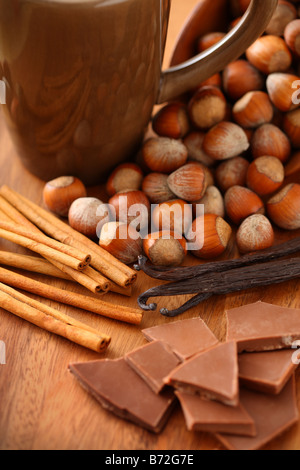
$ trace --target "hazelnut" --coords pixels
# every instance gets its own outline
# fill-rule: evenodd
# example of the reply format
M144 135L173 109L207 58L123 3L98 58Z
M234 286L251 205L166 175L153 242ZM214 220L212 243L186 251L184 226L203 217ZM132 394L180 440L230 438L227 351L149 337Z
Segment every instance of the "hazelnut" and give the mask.
M292 55L285 42L281 37L270 35L265 35L257 39L246 51L246 56L251 64L262 72L266 74L277 72L284 72L288 70L292 63Z
M167 182L168 178L168 175L160 173L149 173L144 179L142 185L142 190L146 195L151 203L156 204L162 203L175 198L175 196L170 189Z
M168 185L171 191L179 198L189 202L193 202L199 200L204 194L206 190L207 186L207 178L208 174L204 166L198 163L191 162L183 166L171 174L168 178Z
M205 165L203 163L197 162L196 164L202 168L205 173L206 185L206 187L213 185L214 185L215 181L214 180L214 170L210 168L209 168ZM193 163L192 161L191 163Z
M278 36L283 36L284 32L286 26L296 18L297 18L297 10L289 1L279 0L278 4L270 22L265 33Z
M287 45L291 50L297 57L300 57L300 19L296 19L292 21L286 26L286 27L284 31L284 38Z
M285 162L289 159L291 151L291 145L289 140L287 136L281 129L276 126L272 124L265 124L256 130L251 141L251 147L252 155L254 159L267 155L277 157L281 162Z
M120 165L113 171L109 177L106 185L106 189L109 196L113 196L115 194L124 190L139 190L141 186L143 178L143 173L139 166L133 163L126 163Z
M166 230L182 234L186 232L190 226L192 222L193 216L192 212L192 208L186 201L179 199L175 199L157 205L154 209L152 215L152 222L155 228L161 231L166 231Z
M153 137L145 142L142 148L142 154L143 160L146 165L152 172L156 172L169 174L179 168L186 163L188 156L188 152L186 147L181 141L164 137Z
M280 188L284 181L285 175L284 166L278 158L270 156L263 156L265 157L260 157L252 162L248 169L247 176L247 185L249 189L250 189L260 196L268 195L273 193Z
M68 220L71 227L81 233L90 238L96 238L100 233L102 226L109 221L110 215L108 206L98 199L91 197L82 197L84 198L79 198L73 202L70 208L68 216Z
M198 41L198 52L200 53L208 49L216 44L220 41L225 37L225 33L223 32L210 32L212 33L203 34Z
M264 85L264 81L261 73L246 60L238 60L231 63L224 69L223 74L223 87L226 93L231 99L236 100L240 99L247 93L253 91L259 91L263 89Z
M292 183L287 185L279 192L268 201L266 206L268 214L270 218L276 225L282 229L289 230L293 230L300 229L300 184Z
M143 249L145 254L152 263L157 266L173 267L180 266L183 262L187 253L187 247L186 240L181 235L167 231L168 232L160 231L149 234L143 241Z
M238 225L249 216L257 213L264 214L265 211L263 202L258 195L249 189L244 187L238 186L234 186L229 188L225 195L225 209L228 216L232 222Z
M188 151L188 155L189 159L202 163L208 167L213 166L215 162L212 158L207 155L203 150L203 144L205 133L200 131L193 131L186 136L183 141Z
M130 225L118 222L107 222L102 228L99 241L99 245L115 257L125 264L131 264L137 261L138 257L142 254L142 240L140 234Z
M232 234L232 230L230 226L223 218L213 214L206 214L199 217L194 220L190 230L187 235L188 241L192 244L191 251L195 256L204 259L211 259L216 258L223 254L229 243Z
M152 123L152 127L154 131L158 136L171 138L172 139L180 139L184 137L188 132L190 127L189 119L187 110L185 105L181 103L169 103L162 108L154 115Z
M270 98L272 102L277 109L283 112L287 112L298 107L299 105L293 103L293 97L295 90L294 82L299 81L300 78L295 75L286 73L275 73L269 75L266 82L267 90Z
M225 97L218 87L210 86L205 86L197 91L193 96L189 103L188 109L190 118L195 127L203 130L208 129L225 119L226 115L227 105Z
M296 109L285 114L283 121L283 127L284 131L290 140L293 147L297 149L300 149L300 109ZM285 161L289 158L285 158L287 159L283 161Z
M204 139L203 144L203 150L212 158L216 160L225 160L239 155L249 148L249 142L246 134L240 126L231 122L223 121L209 130Z
M48 209L58 215L63 217L67 217L71 205L77 198L84 197L88 194L84 185L78 178L71 176L63 176L55 179L46 183L44 187L43 194L44 203Z
M204 213L206 214L208 213L217 215L223 218L225 217L225 209L223 196L219 190L216 186L209 186L205 194L201 200L193 204L194 211L196 215L197 205L200 204L204 206Z
M218 187L225 193L230 187L235 186L245 186L247 173L250 163L245 158L238 156L220 163L215 172L215 176Z
M116 194L109 199L109 205L114 208L115 214L115 220L125 223L129 224L133 224L136 226L137 230L141 230L148 226L149 221L150 217L150 203L147 197L143 192L138 190L139 191L124 191Z
M273 118L273 107L271 102L267 93L260 91L252 91L243 96L240 100L236 102L234 106L232 111L235 122L244 128L256 128L263 124L271 122Z
M275 239L274 231L272 226L268 218L261 214L254 214L243 221L239 228L237 232L236 239L239 250L242 254L263 250L272 247L274 243Z

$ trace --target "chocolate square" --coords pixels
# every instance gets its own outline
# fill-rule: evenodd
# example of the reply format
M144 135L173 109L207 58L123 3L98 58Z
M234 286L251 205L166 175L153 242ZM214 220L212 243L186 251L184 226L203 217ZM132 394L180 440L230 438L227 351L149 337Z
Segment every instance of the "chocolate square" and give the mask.
M275 394L279 394L291 377L298 366L292 362L294 351L291 349L286 349L267 352L243 353L239 355L239 374L240 384L247 388L265 393Z
M196 395L177 391L176 394L180 402L184 415L188 431L200 431L214 433L225 433L249 436L255 436L256 432L255 425L253 420L242 405L239 404L237 407L227 406L221 403L205 399Z
M144 381L131 368L124 359L110 360L105 360L93 361L84 363L70 364L69 369L79 381L82 386L106 409L120 417L139 425L152 432L159 433L166 423L173 408L175 401L175 397L173 393L167 393L158 395L154 393Z
M172 386L181 391L197 394L206 398L219 401L227 405L233 406L237 406L239 402L238 361L237 347L235 342L228 343L222 343L193 357L175 369L167 378L167 384Z
M148 341L158 340L167 344L178 357L182 361L189 359L190 357L218 344L218 340L202 319L198 318L191 319L183 320L168 323L161 325L152 327L142 330L142 332Z
M125 360L133 369L151 388L156 393L160 393L166 385L164 381L165 377L180 364L180 361L174 353L170 350L168 346L161 342L157 341L154 341L125 355Z
M247 305L226 311L227 319L227 341L237 341L239 352L247 351L248 352L254 352L267 351L279 349L290 348L295 340L300 339L300 309L287 308L261 302Z
M240 395L241 404L243 405L253 419L255 423L257 434L255 437L251 437L217 434L218 438L227 449L232 450L256 450L260 449L276 437L298 422L299 418L296 399L295 380L294 375L279 395L270 395L243 389L241 390Z

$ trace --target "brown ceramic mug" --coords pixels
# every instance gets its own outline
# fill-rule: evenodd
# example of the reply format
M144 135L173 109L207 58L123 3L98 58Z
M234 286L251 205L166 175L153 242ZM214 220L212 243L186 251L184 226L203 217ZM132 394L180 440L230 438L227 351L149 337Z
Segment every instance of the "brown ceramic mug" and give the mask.
M3 107L5 117L19 156L27 169L45 181L61 175L71 174L80 177L87 185L98 184L114 166L134 155L141 141L152 114L153 106L173 99L223 68L226 64L240 56L245 50L265 29L277 4L277 0L253 0L242 22L216 47L182 64L162 72L161 67L166 37L171 0L0 0L0 41L1 73L6 86L6 103ZM206 3L219 3L211 0L201 0L199 12Z

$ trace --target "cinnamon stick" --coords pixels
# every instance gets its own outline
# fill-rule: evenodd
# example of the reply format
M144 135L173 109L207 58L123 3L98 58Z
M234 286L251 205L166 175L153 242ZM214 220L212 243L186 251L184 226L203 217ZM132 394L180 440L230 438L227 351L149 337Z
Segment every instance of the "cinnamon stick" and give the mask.
M0 208L0 229L2 229L16 234L34 241L40 244L43 244L55 250L65 254L71 257L80 261L79 268L81 270L85 269L90 263L91 259L91 254L84 253L79 250L64 244L42 234L35 231L31 231L28 227L24 228L16 223L3 220L3 214Z
M87 268L85 268L84 272L80 272L72 268L52 259L45 257L45 259L66 275L85 287L93 293L99 293L101 292L106 293L111 287L111 283L103 276L99 275L97 278L88 276L91 271L86 272ZM4 222L13 223L17 224L18 223L27 228L31 235L40 237L45 235L23 215L9 203L0 196L0 215Z
M86 268L85 273L91 280L98 284L102 286L101 289L102 291L107 292L111 289L111 282L109 281L97 271L92 268L90 266Z
M132 324L138 325L142 322L143 314L140 309L127 307L120 305L116 305L105 302L97 298L86 296L48 285L2 268L0 268L0 282L24 291L32 293L41 297L89 311L96 314L112 319Z
M61 242L79 249L83 247L88 248L92 258L91 265L97 270L120 286L126 287L135 282L137 275L136 271L125 265L88 238L81 234L49 212L45 210L26 198L6 186L2 186L0 193L9 203L34 224L50 236Z
M197 294L194 298L190 299L176 310L170 311L166 308L161 309L161 313L166 316L176 316L182 313L215 295L224 295L254 288L279 284L289 280L298 279L300 276L300 258L293 258L291 259L277 260L229 270L225 273L212 273L192 279L181 280L150 289L137 298L139 306L144 310L156 310L157 304L153 303L147 304L149 298L156 297L177 296L182 295Z
M14 222L19 225L24 227L28 227L31 231L35 231L37 233L42 233L39 229L26 218L14 207L0 195L0 203L1 215L3 219L9 222Z
M4 238L4 239L14 243L30 250L34 252L39 254L49 260L49 259L67 266L77 271L81 271L85 268L79 260L63 253L59 251L53 249L46 245L42 243L38 243L29 238L24 237L17 234L0 228L0 237Z
M5 251L0 251L0 264L34 273L40 274L52 277L69 281L73 281L74 280L69 274L65 273L46 260L47 259L17 253L13 253ZM108 291L120 294L126 296L130 297L132 294L132 287L124 288L118 286L111 282L109 282L109 287ZM101 276L98 272L94 271L97 275ZM101 288L104 293L106 293L102 286ZM92 269L91 267L86 269ZM107 281L104 277L103 279Z
M0 290L20 301L25 303L39 310L44 313L53 317L62 322L91 332L106 339L108 344L110 342L111 338L86 324L79 321L43 303L33 299L22 293L0 282Z
M55 261L46 257L46 261L47 260L56 267L64 273L70 276L74 280L89 290L94 293L98 293L102 292L106 293L109 289L109 282L104 278L94 279L89 276L89 268L86 268L83 272L75 270L67 266L62 263Z
M21 301L3 291L1 287L0 292L0 297L1 307L13 314L45 330L63 337L75 343L97 352L103 352L108 347L110 340L107 336L102 336L78 327L63 322Z

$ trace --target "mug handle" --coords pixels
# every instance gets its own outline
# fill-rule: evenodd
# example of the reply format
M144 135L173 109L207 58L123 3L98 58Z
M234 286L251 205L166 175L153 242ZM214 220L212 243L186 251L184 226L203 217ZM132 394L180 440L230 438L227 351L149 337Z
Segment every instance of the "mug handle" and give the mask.
M252 0L248 9L237 26L232 29L223 39L209 49L178 65L171 66L170 68L162 72L160 89L156 104L160 104L175 99L189 90L195 88L198 84L224 69L230 62L238 59L253 42L264 32L272 17L279 0ZM200 2L194 10L186 26L185 30L189 31L191 35L196 25L203 16L203 2ZM188 44L182 46L192 49ZM190 43L192 38L187 39Z

